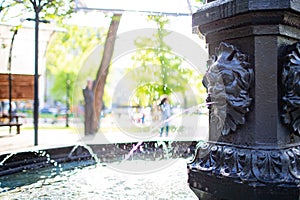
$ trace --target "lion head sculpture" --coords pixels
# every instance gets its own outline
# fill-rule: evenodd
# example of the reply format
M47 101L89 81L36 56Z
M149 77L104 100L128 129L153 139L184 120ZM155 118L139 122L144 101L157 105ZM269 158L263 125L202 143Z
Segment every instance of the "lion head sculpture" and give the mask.
M285 124L288 124L293 130L296 135L300 136L300 43L296 43L292 52L287 55L282 75L282 82L284 90L283 103L283 112L282 116Z
M210 123L216 126L217 130L223 135L227 135L231 132L236 131L238 125L245 123L245 115L249 110L252 99L249 94L249 90L252 85L254 76L253 70L247 60L247 56L238 51L235 47L222 42L216 50L216 54L211 61L208 69L203 79L203 83L207 90L208 95L207 102L209 104L210 114Z

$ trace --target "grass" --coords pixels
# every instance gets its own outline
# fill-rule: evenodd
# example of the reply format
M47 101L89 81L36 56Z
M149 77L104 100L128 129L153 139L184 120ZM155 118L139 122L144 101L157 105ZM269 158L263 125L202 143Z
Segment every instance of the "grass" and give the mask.
M66 127L62 125L55 125L47 126L39 125L38 130L39 131L48 130L59 131L65 131L67 133L77 133L75 127ZM22 131L34 131L34 127L32 126L21 126L20 128L20 132L22 135ZM0 129L0 133L3 134L8 134L9 132L9 127L1 127ZM15 127L12 127L11 129L11 133L15 133L16 131Z

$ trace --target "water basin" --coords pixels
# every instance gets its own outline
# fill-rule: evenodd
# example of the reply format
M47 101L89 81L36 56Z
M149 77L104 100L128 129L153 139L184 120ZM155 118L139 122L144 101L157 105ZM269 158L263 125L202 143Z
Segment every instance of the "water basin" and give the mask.
M102 163L92 164L88 161L84 161L61 164L54 167L47 167L32 171L24 171L0 177L1 186L0 187L0 199L84 199L147 199L172 199L176 200L187 199L197 199L196 195L189 188L187 182L186 164L187 158L178 158L178 159L154 161L135 160L123 162L114 162L107 165ZM137 174L118 171L114 169L127 169L131 166L142 168L151 165L155 165L166 166L162 169L148 173L139 173Z

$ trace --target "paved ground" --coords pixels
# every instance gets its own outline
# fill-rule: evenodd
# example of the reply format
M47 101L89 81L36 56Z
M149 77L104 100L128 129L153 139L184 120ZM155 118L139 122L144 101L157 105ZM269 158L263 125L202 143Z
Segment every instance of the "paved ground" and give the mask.
M7 127L7 130L1 130L0 135L0 154L8 152L19 151L23 149L33 148L35 139L34 134L34 129L21 129L21 134L15 134L15 130L12 130L12 132L10 135ZM76 144L79 139L79 135L75 133L72 129L52 129L54 130L48 129L42 129L38 131L38 144L37 148L49 147L50 146L56 146L72 144Z
M139 141L160 140L162 139L167 140L203 140L207 139L208 132L207 123L207 118L202 116L201 122L196 127L187 125L185 129L188 132L180 131L171 131L168 137L159 137L159 134L155 131L150 134L139 132L131 132L125 129L119 128L110 120L103 120L101 131L94 136L85 136L82 134L82 128L78 123L70 122L70 127L65 129L65 123L62 121L55 124L49 123L49 121L41 122L38 132L38 146L34 146L34 131L32 127L32 122L29 120L24 121L24 124L21 128L21 134L17 135L14 127L12 128L12 132L10 135L8 127L1 127L0 132L0 154L38 148L38 149L58 146L73 145L79 143L93 144L106 143L131 142ZM190 131L191 127L195 129Z

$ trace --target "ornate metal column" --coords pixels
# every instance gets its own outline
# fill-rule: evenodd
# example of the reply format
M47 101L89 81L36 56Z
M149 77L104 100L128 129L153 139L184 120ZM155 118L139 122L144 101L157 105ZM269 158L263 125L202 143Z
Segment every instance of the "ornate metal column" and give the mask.
M212 58L203 81L208 93L207 101L210 102L210 123L209 142L199 144L194 158L188 165L189 185L200 199L299 199L300 191L300 42L300 0L211 0L193 15L193 26L198 29L205 37L209 48L209 53Z

